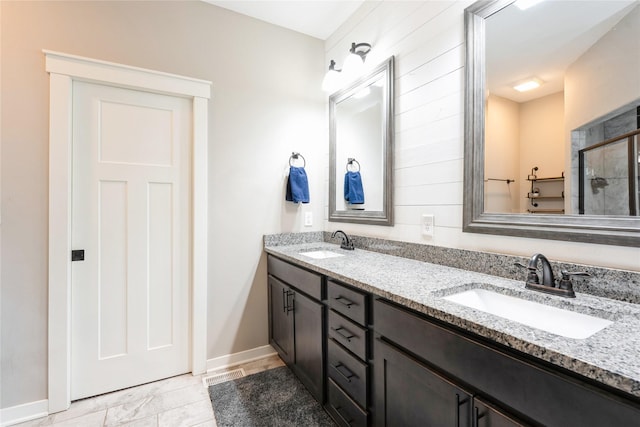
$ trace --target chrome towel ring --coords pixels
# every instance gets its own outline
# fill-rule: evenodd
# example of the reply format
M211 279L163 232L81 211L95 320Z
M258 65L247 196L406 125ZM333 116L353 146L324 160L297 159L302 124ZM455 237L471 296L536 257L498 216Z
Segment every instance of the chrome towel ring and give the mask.
M301 167L306 167L306 159L301 154L293 151L289 159L289 163L290 167L293 166L292 161L297 159L302 158L303 162L303 166Z
M346 171L349 172L349 166L352 166L353 168L353 164L356 163L358 167L358 169L352 172L359 172L361 168L360 163L354 158L348 158L348 161L346 165Z

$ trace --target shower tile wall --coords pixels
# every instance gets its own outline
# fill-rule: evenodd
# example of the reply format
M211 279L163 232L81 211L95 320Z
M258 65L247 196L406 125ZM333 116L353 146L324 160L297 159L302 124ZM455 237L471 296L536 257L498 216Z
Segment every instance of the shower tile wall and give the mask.
M589 152L585 159L588 176L585 182L584 196L585 200L584 206L586 215L629 215L627 156L626 142L625 144L617 144ZM573 133L572 140L573 152L572 164L577 166L572 169L572 183L573 191L571 191L573 212L577 213L578 201L578 150L588 147L606 140L638 129L638 107L634 106L623 113L599 123L588 126ZM592 178L602 178L606 181L593 181Z
M584 190L585 204L585 214L592 215L629 215L628 177L627 142L623 142L609 145L587 152L585 156L585 167L587 171L587 177Z

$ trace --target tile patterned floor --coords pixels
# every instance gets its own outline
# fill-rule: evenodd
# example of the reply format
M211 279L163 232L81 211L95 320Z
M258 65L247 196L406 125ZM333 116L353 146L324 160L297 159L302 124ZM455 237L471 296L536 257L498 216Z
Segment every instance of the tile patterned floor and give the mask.
M107 394L72 402L69 410L17 425L23 427L39 426L74 427L113 426L148 427L216 427L215 419L207 391L202 382L203 377L243 367L247 375L285 365L277 355L270 357L197 376L187 374Z

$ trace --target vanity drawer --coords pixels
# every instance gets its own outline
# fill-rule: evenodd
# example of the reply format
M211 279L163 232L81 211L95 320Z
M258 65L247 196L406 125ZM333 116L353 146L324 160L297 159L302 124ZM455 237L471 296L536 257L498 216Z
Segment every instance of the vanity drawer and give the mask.
M288 263L270 255L268 257L268 273L274 276L314 298L318 300L322 300L322 278L321 276Z
M344 426L367 427L367 413L364 411L347 395L330 379L328 381L328 411L339 425Z
M361 325L366 325L367 320L366 316L367 308L367 295L346 287L328 278L327 285L327 297L329 306L333 309Z
M328 335L364 361L366 360L367 354L366 347L367 330L349 320L332 310L329 310L329 324Z
M328 343L328 362L327 369L330 378L337 384L357 403L363 408L367 408L367 365L363 363L345 350L333 340L329 338Z

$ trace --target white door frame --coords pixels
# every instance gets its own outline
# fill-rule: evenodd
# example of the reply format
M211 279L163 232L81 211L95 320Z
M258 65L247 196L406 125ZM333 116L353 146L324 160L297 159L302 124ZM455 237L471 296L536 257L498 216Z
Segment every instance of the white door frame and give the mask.
M208 131L208 104L211 82L50 51L45 49L46 69L50 76L49 181L49 238L48 269L49 291L48 316L48 394L49 414L68 409L70 405L71 269L71 213L72 127L72 85L74 80L79 80L188 98L193 100L192 180L191 235L191 274L192 282L190 287L191 331L191 368L194 375L206 372L207 302L207 267L208 227L207 221Z

